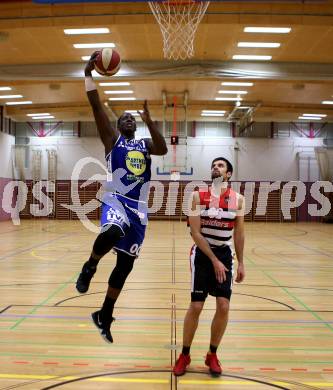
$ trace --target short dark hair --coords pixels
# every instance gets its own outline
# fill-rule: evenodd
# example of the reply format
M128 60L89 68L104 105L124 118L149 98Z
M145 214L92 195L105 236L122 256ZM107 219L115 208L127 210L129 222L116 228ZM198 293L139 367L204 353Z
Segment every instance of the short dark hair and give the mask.
M211 168L213 166L214 162L221 160L225 162L227 166L227 172L233 173L233 167L229 160L225 159L227 158L222 157L218 157L214 159L211 164Z

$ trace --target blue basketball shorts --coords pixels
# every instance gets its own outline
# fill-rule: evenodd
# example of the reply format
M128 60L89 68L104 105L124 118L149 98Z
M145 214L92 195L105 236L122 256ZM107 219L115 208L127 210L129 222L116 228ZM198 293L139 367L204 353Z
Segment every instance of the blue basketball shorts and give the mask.
M113 248L115 250L124 252L131 256L138 257L141 249L142 244L144 239L147 222L147 211L142 207L138 207L138 202L131 199L118 196L113 197L108 197L107 202L108 203L102 202L101 225L101 231L105 231L109 225L114 225L119 226L123 233L123 235Z

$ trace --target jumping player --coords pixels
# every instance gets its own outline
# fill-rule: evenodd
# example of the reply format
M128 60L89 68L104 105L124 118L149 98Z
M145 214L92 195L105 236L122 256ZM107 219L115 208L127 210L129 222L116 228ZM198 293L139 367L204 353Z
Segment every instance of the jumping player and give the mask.
M191 302L184 320L183 335L183 344L182 351L173 369L174 375L179 376L185 374L186 368L190 363L190 348L198 325L199 317L208 294L216 297L216 311L211 326L210 345L205 362L213 376L219 376L222 372L222 368L216 354L217 349L220 343L226 328L228 320L229 304L232 290L233 272L232 235L238 262L236 282L242 282L245 276L243 259L244 239L244 218L243 214L244 200L242 196L228 187L227 183L233 173L233 168L230 162L222 157L218 157L211 163L211 170L212 184L207 191L197 191L193 193L192 207L189 218L191 234L195 244L192 248L190 259L191 263L192 281Z
M146 100L142 112L138 112L151 133L151 139L135 140L136 120L130 113L124 113L119 117L116 130L112 127L101 102L91 73L94 68L94 62L98 53L94 51L85 68L85 83L88 99L92 108L98 131L104 146L107 165L112 178L108 184L103 199L101 221L101 231L95 240L89 260L85 262L76 283L76 287L79 293L84 293L88 291L91 280L96 271L99 260L113 248L117 253L117 261L108 281L109 285L102 308L92 314L92 319L105 341L112 344L113 340L110 329L113 318L114 305L133 266L135 259L138 255L144 238L147 219L147 200L151 175L151 155L164 155L168 152L164 138L159 132L151 118Z

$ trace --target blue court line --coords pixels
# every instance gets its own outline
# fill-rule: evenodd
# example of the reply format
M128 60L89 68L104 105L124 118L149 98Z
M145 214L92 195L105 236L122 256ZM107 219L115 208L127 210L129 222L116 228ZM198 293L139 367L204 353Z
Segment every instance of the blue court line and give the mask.
M0 261L13 256L23 253L30 250L44 246L50 243L55 241L69 236L70 235L75 234L73 233L69 233L71 234L67 234L61 235L61 236L48 241L40 244L38 245L34 245L30 247L23 249L15 251L6 255L0 257Z

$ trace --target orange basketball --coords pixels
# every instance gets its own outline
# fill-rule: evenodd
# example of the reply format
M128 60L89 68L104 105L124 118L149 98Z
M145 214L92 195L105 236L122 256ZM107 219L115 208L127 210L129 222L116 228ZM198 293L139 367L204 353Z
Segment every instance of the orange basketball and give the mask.
M99 53L96 58L94 66L95 66L95 70L100 74L104 76L111 76L117 73L120 67L121 63L121 59L119 54L116 50L109 48L103 48Z

